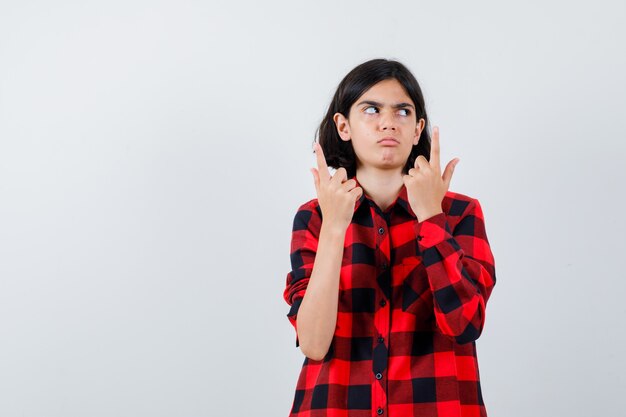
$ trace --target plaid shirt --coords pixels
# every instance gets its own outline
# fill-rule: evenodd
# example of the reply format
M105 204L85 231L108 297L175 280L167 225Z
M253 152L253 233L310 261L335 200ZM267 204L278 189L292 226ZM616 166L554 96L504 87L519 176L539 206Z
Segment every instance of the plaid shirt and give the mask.
M374 417L378 416L405 417L482 417L487 415L481 391L475 341L484 329L486 304L496 281L494 260L487 238L482 210L478 200L449 190L442 201L443 212L419 222L411 209L404 184L394 203L384 212L364 193L356 203L352 221L346 232L339 286L337 324L328 353L319 361L305 357L297 384L290 416L311 417ZM287 275L284 299L291 307L287 317L296 330L296 346L299 346L296 317L313 268L322 220L321 210L316 198L300 206L294 218L291 246L291 270Z

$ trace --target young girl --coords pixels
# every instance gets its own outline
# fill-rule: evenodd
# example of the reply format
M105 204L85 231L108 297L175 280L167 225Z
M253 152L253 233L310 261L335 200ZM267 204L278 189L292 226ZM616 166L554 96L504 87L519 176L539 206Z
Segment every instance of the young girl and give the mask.
M481 391L475 341L484 329L486 305L496 281L494 259L488 242L481 205L475 198L448 190L457 158L449 162L441 173L438 127L433 129L432 144L423 95L415 78L405 66L395 60L375 59L357 66L341 81L318 131L319 143L314 144L318 169L312 168L317 197L300 206L294 217L291 245L291 270L287 275L284 298L291 308L287 316L296 331L296 342L305 356L289 416L370 417L375 416L474 417L487 415ZM337 169L331 177L328 166Z

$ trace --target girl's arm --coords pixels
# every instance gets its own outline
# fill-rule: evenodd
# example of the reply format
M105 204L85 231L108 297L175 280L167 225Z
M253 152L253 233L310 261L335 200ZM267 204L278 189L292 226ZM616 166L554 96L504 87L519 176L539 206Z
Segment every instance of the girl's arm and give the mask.
M297 325L300 333L301 349L306 356L314 360L322 360L327 353L333 337L337 320L340 269L343 254L345 235L345 230L335 229L322 225L316 259L306 293L301 303L297 319Z
M430 288L433 294L435 320L442 333L455 339L457 343L468 343L477 339L482 332L485 321L486 304L496 283L495 262L487 237L482 209L477 199L473 199L468 204L455 227L451 230L445 213L441 213L419 222L415 221L415 229L423 263L427 273ZM418 312L419 299L408 306L407 311ZM417 283L408 282L410 287L412 283L417 287Z
M300 208L294 220L291 250L292 270L287 278L287 287L284 294L285 298L292 308L288 315L302 342L301 350L308 357L315 360L321 360L326 356L333 338L337 320L339 289L339 279L344 247L345 235L354 214L355 203L363 194L362 188L357 186L356 179L347 179L347 170L343 167L339 167L331 178L322 147L316 142L315 149L318 169L311 169L318 198ZM297 338L296 346L300 345ZM322 225L322 213L324 218Z
M287 275L287 286L284 293L284 298L292 307L288 315L290 321L296 330L296 346L299 346L304 355L314 360L322 360L327 353L333 338L337 320L339 285L339 279L346 231L345 227L322 223L315 207L304 205L295 216L292 235L291 254L292 271Z

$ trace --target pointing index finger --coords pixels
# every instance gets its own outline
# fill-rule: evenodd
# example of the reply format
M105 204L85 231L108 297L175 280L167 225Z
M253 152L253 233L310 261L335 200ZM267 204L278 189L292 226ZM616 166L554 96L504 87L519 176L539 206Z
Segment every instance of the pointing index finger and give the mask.
M431 165L440 170L440 154L439 131L439 127L435 126L433 129L433 135L431 143L430 160Z
M320 178L327 181L331 178L328 168L324 154L320 144L317 141L315 144L315 151Z

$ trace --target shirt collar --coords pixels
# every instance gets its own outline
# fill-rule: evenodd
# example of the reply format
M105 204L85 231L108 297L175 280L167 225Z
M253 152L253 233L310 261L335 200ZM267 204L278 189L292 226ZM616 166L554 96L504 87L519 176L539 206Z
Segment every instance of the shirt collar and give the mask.
M398 195L394 201L391 206L394 210L397 206L405 210L405 212L415 219L417 218L412 209L408 200L408 196L406 186L403 184ZM373 202L370 198L366 196L364 190L361 196L356 202L355 205L354 212L356 212L366 199L373 204ZM356 182L357 187L361 186L355 175L353 178Z

